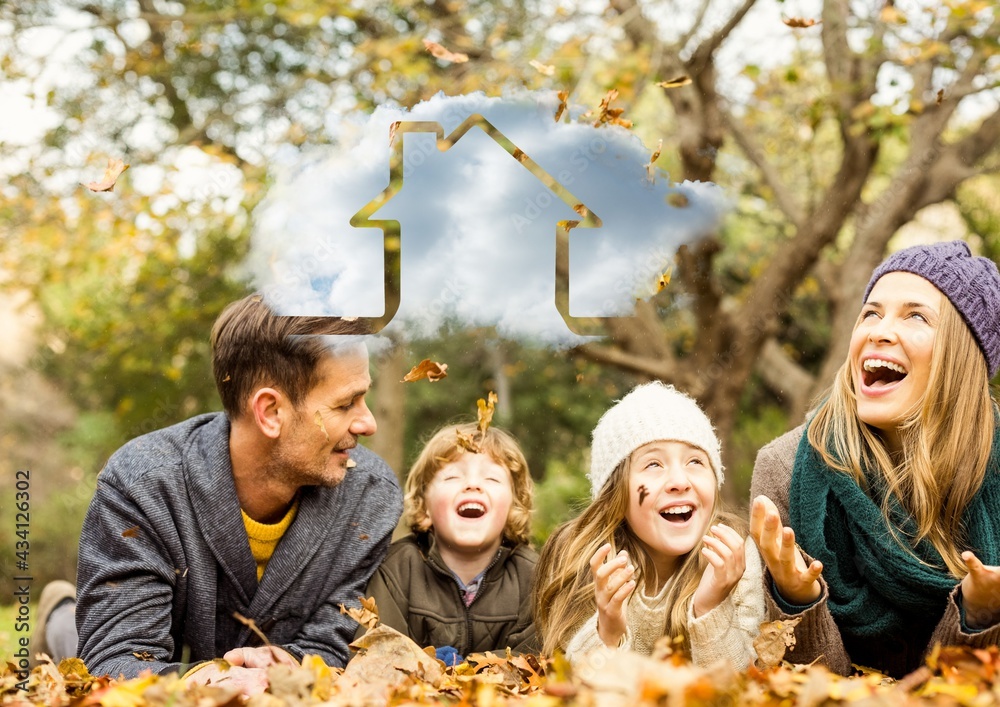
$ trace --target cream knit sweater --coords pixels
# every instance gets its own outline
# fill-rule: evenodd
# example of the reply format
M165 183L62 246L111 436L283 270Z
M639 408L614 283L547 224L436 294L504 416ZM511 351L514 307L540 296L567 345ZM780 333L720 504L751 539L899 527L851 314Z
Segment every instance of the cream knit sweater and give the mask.
M692 606L688 607L687 629L694 663L705 667L721 660L727 660L738 670L743 670L757 658L752 644L759 632L760 624L767 618L762 585L762 566L760 556L752 540L749 536L745 543L745 567L744 575L725 601L704 615L694 618ZM650 597L640 590L633 592L626 606L627 631L619 650L630 650L646 655L651 654L655 643L663 635L668 609L666 597L672 582L668 581L656 596ZM571 638L566 648L566 655L578 670L599 669L599 666L588 665L587 656L599 648L606 648L597 631L596 611Z

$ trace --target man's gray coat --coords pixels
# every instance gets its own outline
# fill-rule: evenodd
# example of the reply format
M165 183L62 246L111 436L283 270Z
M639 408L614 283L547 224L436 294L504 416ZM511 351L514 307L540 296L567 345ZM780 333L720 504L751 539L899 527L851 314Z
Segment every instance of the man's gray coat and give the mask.
M297 657L317 653L330 665L345 666L357 624L339 611L339 604L356 605L368 580L383 558L401 511L401 493L394 473L377 455L359 446L350 453L358 465L348 470L342 483L332 488L303 487L297 515L277 547L259 584L234 486L229 451L229 422L223 413L212 413L134 439L115 453L99 475L96 491L83 525L80 544L76 617L79 634L78 652L92 673L133 676L146 669L161 673L179 669L182 664L215 659L234 647L260 645L250 628L235 618L236 613L253 620L271 641Z

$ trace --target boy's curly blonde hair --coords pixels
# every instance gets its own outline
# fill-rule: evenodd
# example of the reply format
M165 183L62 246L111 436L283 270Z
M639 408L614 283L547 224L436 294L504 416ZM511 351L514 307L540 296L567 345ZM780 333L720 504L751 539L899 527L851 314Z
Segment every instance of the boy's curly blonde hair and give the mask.
M496 463L509 471L512 483L513 499L504 530L504 538L515 543L527 544L530 539L530 517L532 509L533 483L525 457L517 442L509 432L490 426L484 434L480 434L476 423L446 425L434 434L426 444L409 471L405 484L404 515L413 532L427 532L432 526L425 500L427 488L438 471L444 466L459 459L464 454L469 452L459 444L458 433L475 440L483 454L487 455Z

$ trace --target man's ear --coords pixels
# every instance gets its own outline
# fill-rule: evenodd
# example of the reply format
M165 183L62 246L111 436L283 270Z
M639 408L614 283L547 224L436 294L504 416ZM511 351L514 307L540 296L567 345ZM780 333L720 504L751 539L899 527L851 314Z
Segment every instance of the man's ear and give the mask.
M259 388L252 396L249 407L252 420L262 434L272 439L278 439L289 407L287 398L278 390L271 388Z

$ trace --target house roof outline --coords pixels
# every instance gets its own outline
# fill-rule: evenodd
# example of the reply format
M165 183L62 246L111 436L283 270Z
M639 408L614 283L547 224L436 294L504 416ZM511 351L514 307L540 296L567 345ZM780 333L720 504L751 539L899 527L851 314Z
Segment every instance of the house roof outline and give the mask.
M398 312L401 294L401 267L399 255L402 233L399 221L395 219L376 219L371 217L403 188L404 180L404 133L433 133L436 137L438 150L445 153L474 128L479 128L555 194L565 204L580 215L579 219L558 221L556 227L556 251L554 296L556 308L571 332L583 335L594 334L596 327L609 322L630 319L635 316L597 317L569 315L569 232L575 228L602 228L601 218L509 139L481 113L470 114L457 128L445 137L443 125L434 121L397 121L388 128L391 151L389 163L389 185L354 214L348 223L355 228L380 228L383 234L384 310L379 317L351 317L373 334L385 328Z

